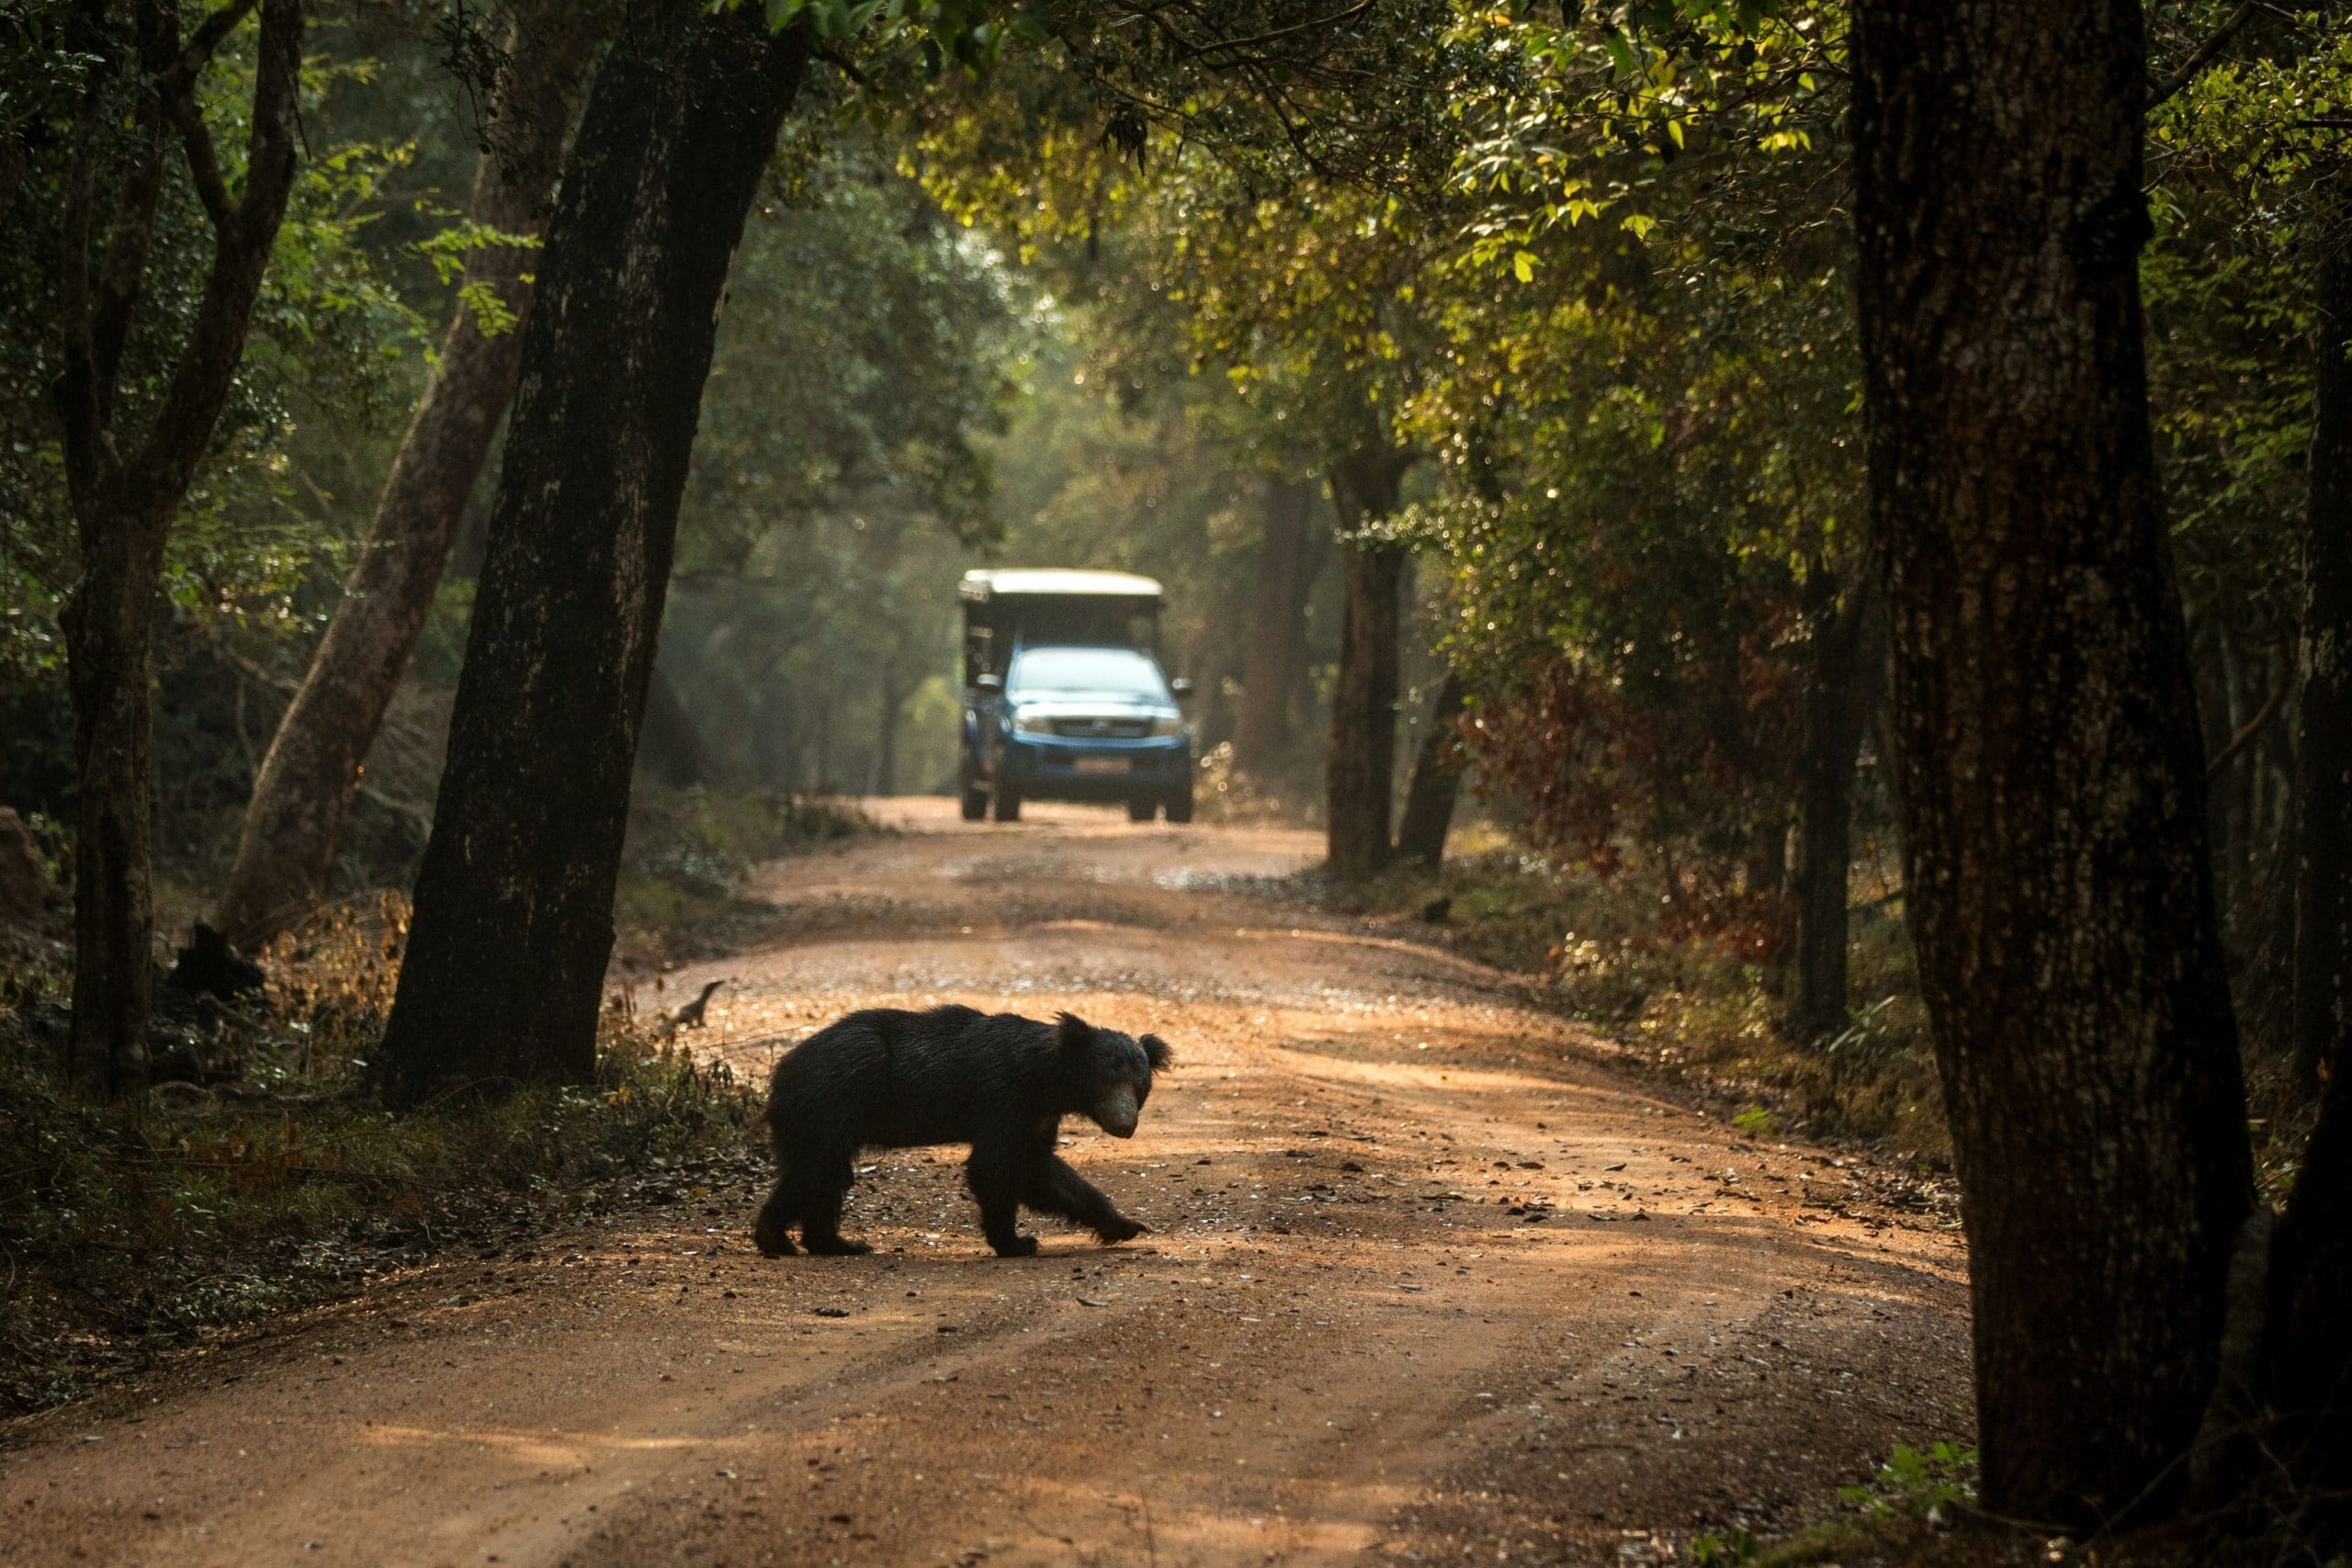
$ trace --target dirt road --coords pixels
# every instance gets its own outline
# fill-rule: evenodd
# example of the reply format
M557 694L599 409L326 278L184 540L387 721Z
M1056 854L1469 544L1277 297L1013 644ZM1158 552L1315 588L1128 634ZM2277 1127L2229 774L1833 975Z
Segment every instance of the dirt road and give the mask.
M1696 1529L1769 1523L1867 1473L1893 1445L1966 1433L1964 1255L1935 1220L1876 1210L1852 1171L1803 1146L1757 1146L1611 1072L1606 1046L1521 1002L1510 979L1390 932L1319 919L1233 883L1310 862L1316 840L1278 831L1142 826L1072 807L1017 827L964 828L942 803L898 807L910 831L772 867L762 890L791 910L782 942L673 978L740 977L712 1007L707 1045L756 1072L786 1042L854 1005L959 1000L1161 1032L1180 1054L1131 1143L1070 1126L1068 1156L1155 1234L1115 1249L1042 1223L1040 1257L1000 1261L982 1244L951 1152L873 1156L844 1228L877 1245L871 1258L760 1259L745 1234L758 1193L733 1179L653 1217L623 1218L498 1257L445 1262L216 1357L129 1414L56 1413L0 1460L0 1562L180 1564L1123 1564L1662 1561Z

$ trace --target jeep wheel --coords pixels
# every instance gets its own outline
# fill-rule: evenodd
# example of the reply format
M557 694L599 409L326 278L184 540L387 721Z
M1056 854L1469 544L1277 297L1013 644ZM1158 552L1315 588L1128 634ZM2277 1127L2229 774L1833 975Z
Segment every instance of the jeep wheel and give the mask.
M1021 800L1017 792L1008 780L1001 776L994 786L992 800L994 820L1000 823L1012 823L1020 820Z
M1128 818L1131 822L1145 823L1152 821L1159 808L1159 803L1151 798L1130 799L1127 803Z
M1171 824L1189 823L1193 819L1195 799L1189 781L1178 793L1170 796L1166 803L1166 818Z

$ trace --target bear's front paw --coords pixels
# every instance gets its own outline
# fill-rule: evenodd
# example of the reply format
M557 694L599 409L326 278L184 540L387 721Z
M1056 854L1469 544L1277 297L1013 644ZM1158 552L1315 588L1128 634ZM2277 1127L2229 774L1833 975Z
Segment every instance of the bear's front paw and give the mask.
M1038 1241L1032 1235L1017 1235L1003 1242L993 1244L998 1256L1004 1258L1019 1258L1035 1256L1038 1250Z
M772 1222L764 1213L754 1224L753 1238L758 1250L766 1258L792 1257L797 1250L785 1226Z
M1147 1224L1124 1215L1114 1215L1112 1219L1096 1227L1097 1234L1102 1242L1109 1244L1123 1242L1149 1232L1150 1228Z

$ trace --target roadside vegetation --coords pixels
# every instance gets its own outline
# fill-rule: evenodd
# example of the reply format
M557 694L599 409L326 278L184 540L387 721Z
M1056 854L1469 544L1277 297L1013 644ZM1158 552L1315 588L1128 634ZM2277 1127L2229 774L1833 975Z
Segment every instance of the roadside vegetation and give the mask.
M1949 1172L1951 1149L1914 961L1891 899L1858 910L1850 957L1856 1001L1849 1025L1832 1036L1808 1043L1792 1030L1765 932L1687 930L1672 917L1657 867L1633 857L1607 873L1558 866L1490 826L1473 825L1458 833L1454 851L1440 869L1399 865L1360 889L1332 892L1336 906L1419 926L1434 941L1529 979L1539 996L1703 1099L1713 1110L1758 1138L1797 1135L1866 1143L1899 1159Z
M687 1205L721 1172L740 1174L756 1161L757 1094L722 1066L699 1063L664 1013L687 998L648 983L639 1002L616 987L600 1026L594 1079L578 1086L460 1086L413 1113L390 1112L376 1094L368 1067L394 993L409 906L390 891L341 899L274 939L258 955L268 977L266 993L229 999L162 986L150 1045L164 1082L144 1104L99 1103L68 1089L53 1069L63 1050L69 989L62 946L40 933L17 933L0 953L0 1415L20 1414L86 1394L108 1380L277 1314L350 1294L375 1278L452 1255L511 1256L558 1226L628 1205ZM744 897L743 879L753 863L876 829L854 808L775 794L655 789L638 800L619 901L618 974L655 977L668 965L751 941L773 908Z

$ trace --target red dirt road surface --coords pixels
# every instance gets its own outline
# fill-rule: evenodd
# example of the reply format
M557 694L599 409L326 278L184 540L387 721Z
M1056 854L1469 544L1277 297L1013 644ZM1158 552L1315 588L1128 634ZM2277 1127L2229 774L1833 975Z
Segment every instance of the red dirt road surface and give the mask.
M1804 1145L1755 1143L1645 1089L1602 1041L1529 1004L1513 979L1380 929L1310 914L1252 881L1313 863L1317 839L1265 829L1133 827L1103 811L1045 808L1019 827L962 826L946 803L888 802L901 830L769 867L759 890L788 910L777 943L672 976L665 996L729 975L695 1043L757 1076L781 1047L853 1007L959 1001L1162 1033L1179 1053L1128 1143L1068 1123L1065 1155L1153 1234L1114 1248L1039 1220L1040 1257L1000 1261L984 1247L951 1149L870 1154L844 1223L873 1257L763 1260L747 1235L761 1190L741 1174L681 1172L679 1201L490 1256L443 1261L223 1349L150 1388L33 1422L0 1457L0 1562L128 1564L1154 1564L1666 1562L1698 1531L1785 1522L1871 1472L1894 1444L1967 1435L1965 1255L1944 1220L1885 1209L1849 1164Z

